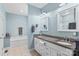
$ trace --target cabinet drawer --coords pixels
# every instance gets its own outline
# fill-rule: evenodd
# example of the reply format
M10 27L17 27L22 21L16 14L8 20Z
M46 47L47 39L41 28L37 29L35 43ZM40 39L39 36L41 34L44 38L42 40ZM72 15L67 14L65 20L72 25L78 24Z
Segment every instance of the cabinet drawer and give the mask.
M73 50L67 49L66 50L66 54L69 55L73 55Z

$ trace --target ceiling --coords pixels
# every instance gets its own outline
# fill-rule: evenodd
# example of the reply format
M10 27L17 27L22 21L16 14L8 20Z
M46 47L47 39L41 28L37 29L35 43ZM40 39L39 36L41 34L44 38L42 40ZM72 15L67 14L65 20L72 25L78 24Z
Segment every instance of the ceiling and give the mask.
M6 12L15 14L27 16L28 14L28 8L27 4L23 3L5 3L3 4L6 11Z
M26 3L5 3L3 4L6 11L6 12L15 14L27 16L28 14L28 4ZM29 4L38 8L42 8L48 3L31 3Z
M28 16L28 4L26 3L5 3L3 4L6 11L6 12L20 15ZM53 10L55 10L60 7L59 6L60 3L28 3L33 6L34 6L43 10L47 10L45 11L49 12Z
M46 5L48 4L46 3L30 3L30 5L32 5L38 8L42 8Z
M55 10L61 7L59 5L62 3L49 3L43 7L42 10L44 10L48 12L54 11Z

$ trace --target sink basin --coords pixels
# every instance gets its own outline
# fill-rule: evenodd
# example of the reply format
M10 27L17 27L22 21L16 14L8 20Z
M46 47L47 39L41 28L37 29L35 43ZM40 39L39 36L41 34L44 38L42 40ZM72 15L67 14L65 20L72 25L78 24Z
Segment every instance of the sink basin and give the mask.
M47 38L49 37L43 36L37 36L40 38Z
M61 41L57 42L58 43L64 45L72 45L70 43L64 42L59 42Z
M37 36L40 37L44 37L42 36Z

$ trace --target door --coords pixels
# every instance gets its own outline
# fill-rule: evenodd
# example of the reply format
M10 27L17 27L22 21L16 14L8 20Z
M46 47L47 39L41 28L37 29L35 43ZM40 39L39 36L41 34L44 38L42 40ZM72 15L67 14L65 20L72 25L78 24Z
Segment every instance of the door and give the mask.
M3 20L1 14L0 16L0 37L4 36L3 35Z
M3 19L1 14L0 16L0 55L2 55L2 51L3 45L3 37L4 33L3 26Z

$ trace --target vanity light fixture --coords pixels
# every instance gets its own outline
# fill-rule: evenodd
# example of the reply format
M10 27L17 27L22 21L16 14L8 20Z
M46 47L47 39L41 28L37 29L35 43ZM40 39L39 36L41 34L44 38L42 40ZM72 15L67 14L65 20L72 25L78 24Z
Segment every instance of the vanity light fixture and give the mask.
M43 17L47 17L49 15L45 12L44 12L40 15Z

